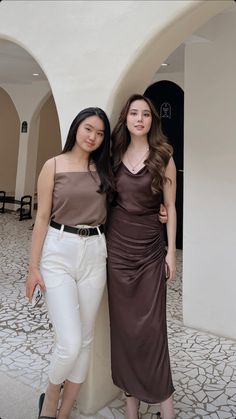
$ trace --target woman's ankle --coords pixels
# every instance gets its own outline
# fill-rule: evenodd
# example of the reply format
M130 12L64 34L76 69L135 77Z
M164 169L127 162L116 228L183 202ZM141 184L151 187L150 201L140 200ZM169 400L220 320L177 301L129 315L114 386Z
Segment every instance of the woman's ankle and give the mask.
M175 414L174 410L173 399L171 395L168 399L161 403L160 404L161 414L161 418L164 419L175 419Z
M173 403L172 397L169 398L169 399L164 402L160 403L161 417L161 419L175 419L175 415Z
M139 400L134 397L130 396L128 397L126 397L125 414L125 419L137 419L139 415L138 416Z
M41 413L41 416L49 416L56 417L57 413L59 400L60 396L60 386L54 385L50 383L47 388L46 391Z

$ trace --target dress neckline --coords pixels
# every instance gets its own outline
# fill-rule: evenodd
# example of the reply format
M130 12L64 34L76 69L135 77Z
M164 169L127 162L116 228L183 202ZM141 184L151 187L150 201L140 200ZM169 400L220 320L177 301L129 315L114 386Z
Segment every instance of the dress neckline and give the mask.
M143 166L139 171L135 173L129 170L127 166L125 165L123 161L121 161L121 162L124 167L128 172L130 174L135 176L141 173L146 167L146 165Z

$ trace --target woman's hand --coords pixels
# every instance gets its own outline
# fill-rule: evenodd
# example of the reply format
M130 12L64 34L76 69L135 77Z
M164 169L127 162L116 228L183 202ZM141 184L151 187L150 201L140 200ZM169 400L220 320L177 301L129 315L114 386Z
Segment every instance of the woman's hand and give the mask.
M44 291L46 290L44 281L38 268L30 268L27 276L26 285L26 297L30 299L28 300L31 302L34 290L37 284L39 285L42 291Z
M165 263L166 275L166 279L168 285L174 278L176 273L176 256L175 252L167 252L167 254L165 259L166 265Z
M160 209L158 214L158 218L159 220L162 224L166 224L168 220L168 215L166 207L161 203L160 205Z

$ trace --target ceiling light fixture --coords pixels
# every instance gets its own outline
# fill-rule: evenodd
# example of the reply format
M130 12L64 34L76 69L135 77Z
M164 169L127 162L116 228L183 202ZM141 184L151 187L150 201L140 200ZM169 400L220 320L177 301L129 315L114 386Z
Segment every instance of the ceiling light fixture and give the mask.
M39 76L39 73L33 73L33 76Z
M165 67L169 65L169 64L164 62L164 63L161 64L161 66Z

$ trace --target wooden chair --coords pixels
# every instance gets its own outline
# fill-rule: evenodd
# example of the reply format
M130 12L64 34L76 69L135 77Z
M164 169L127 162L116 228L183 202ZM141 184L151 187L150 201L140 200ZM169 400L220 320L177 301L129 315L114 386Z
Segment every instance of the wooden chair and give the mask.
M31 213L32 211L32 196L30 195L26 195L22 197L20 203L20 217L19 221L26 219L32 219Z
M0 211L1 213L5 213L5 206L6 196L6 192L4 191L0 191L0 204L1 202Z

